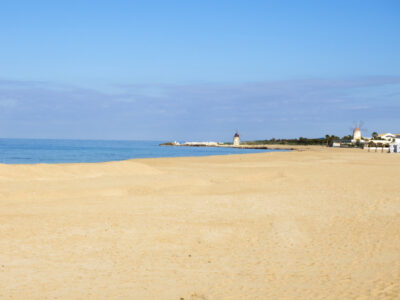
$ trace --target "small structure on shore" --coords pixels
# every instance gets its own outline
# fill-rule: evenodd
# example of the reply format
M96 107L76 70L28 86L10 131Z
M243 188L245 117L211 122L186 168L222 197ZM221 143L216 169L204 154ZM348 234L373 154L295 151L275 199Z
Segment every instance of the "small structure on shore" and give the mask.
M389 146L389 152L392 153L400 153L400 134L395 134L393 138L392 137L392 141Z
M400 153L400 142L394 142L390 144L389 148L389 152L392 153Z
M233 145L235 146L239 146L240 144L240 138L238 132L236 132L233 138Z

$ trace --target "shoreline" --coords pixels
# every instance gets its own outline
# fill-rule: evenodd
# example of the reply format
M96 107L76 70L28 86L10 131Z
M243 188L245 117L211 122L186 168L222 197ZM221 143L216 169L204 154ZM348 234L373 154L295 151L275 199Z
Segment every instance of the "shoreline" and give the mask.
M193 158L198 157L219 156L234 155L255 154L257 153L250 153L229 153L215 154L215 153L204 155L192 155L188 154L188 156L168 156L150 157L146 157L130 158L118 160L110 160L94 162L53 162L47 163L49 162L29 163L4 163L0 162L0 166L3 165L48 165L71 164L87 164L85 163L92 164L100 163L115 162L120 162L132 160L145 159L171 158L189 157ZM266 150L296 150L291 148L277 148L255 147L237 147L221 146L221 148L232 148L243 149ZM216 146L198 146L186 145L183 147L207 147L211 148ZM259 153L264 153L262 152L256 152ZM169 146L171 145L166 145ZM178 146L173 146L176 147Z
M283 151L260 152L252 153L239 153L217 154L194 156L178 156L156 157L135 158L131 158L120 160L115 160L95 162L68 162L48 163L44 162L38 163L0 163L0 167L17 166L48 166L89 165L117 163L153 160L174 159L185 159L208 158L212 158L236 156L257 155L277 153L302 152L313 152L315 153L327 151L338 152L366 152L361 149L355 148L335 148L317 145L299 146L301 145L268 145L270 148L255 148L251 146L253 148L247 148L245 144L244 147L239 146L231 147L228 146L227 148L259 149L272 150L285 150ZM216 147L214 146L193 146L185 145L173 146L174 147ZM374 150L367 153L376 153Z
M253 149L278 150L293 150L295 149L283 147L285 148L269 148L268 146L264 145L239 145L239 146L220 144L222 145L206 145L200 144L184 145L186 144L177 145L161 144L158 146L167 147L204 147L223 148L243 149Z
M271 144L263 145L259 144L251 145L240 145L238 146L221 144L217 145L192 144L188 145L182 144L176 145L168 143L158 145L164 147L206 147L223 148L246 149L255 149L276 150L280 150L303 151L314 151L318 149L330 149L327 151L355 151L362 150L364 149L356 148L334 147L330 147L323 145L293 145Z
M175 159L194 158L192 159L207 157L222 157L242 155L254 155L268 153L277 153L300 152L318 152L322 151L347 152L353 151L354 152L358 152L362 149L354 148L335 148L317 145L309 145L305 146L299 145L283 145L277 144L275 145L268 145L265 149L263 145L251 145L249 149L247 145L235 146L220 146L227 148L247 149L278 150L285 150L283 151L260 152L254 153L235 153L219 154L215 154L196 156L177 156L155 157L135 158L131 158L119 160L114 160L95 162L66 162L48 163L44 162L36 163L0 163L0 167L3 166L39 166L43 165L47 166L58 165L77 165L84 164L93 165L97 164L118 163L125 162L142 160L165 159ZM170 147L217 147L215 146L206 146L178 145L164 145ZM369 153L375 153L373 150Z

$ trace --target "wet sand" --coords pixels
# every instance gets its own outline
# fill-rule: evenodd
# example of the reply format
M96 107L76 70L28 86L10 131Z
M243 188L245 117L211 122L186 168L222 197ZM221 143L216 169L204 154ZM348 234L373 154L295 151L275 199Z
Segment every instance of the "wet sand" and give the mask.
M26 165L0 165L0 299L235 299L400 299L400 155L368 152L356 149L336 149L320 147L299 147L299 151L207 157L146 159L92 164Z

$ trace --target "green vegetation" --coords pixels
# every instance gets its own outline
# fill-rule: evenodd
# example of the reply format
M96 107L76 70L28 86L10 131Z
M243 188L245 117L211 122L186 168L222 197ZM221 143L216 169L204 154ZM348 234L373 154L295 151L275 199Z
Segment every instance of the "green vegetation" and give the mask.
M353 136L351 135L346 135L348 136L344 136L343 135L342 140L346 140L349 141L353 139Z
M327 135L323 138L310 138L300 137L296 139L277 139L273 138L268 140L266 140L246 141L241 143L243 145L266 145L270 144L289 145L332 145L333 141L338 140L340 140L340 137L333 135ZM346 137L343 137L343 139L347 139L347 135ZM352 138L352 136L350 136L350 141Z

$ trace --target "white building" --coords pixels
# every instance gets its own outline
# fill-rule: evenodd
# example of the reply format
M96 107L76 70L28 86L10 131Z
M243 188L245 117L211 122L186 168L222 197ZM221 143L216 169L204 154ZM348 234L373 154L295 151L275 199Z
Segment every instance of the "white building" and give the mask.
M362 135L360 130L357 126L353 132L353 140L354 142L359 141L363 140L362 139Z
M370 139L368 143L368 149L380 149L384 149L389 150L386 152L395 153L400 153L400 135L398 134L384 133L378 135L376 139Z
M233 145L235 146L239 146L240 144L240 138L238 133L236 132L233 138Z
M384 134L379 134L378 137L379 138L383 140L390 141L391 141L396 138L396 135L389 133L382 133Z
M400 153L400 138L396 138L395 141L390 144L389 148L389 152L392 153Z

